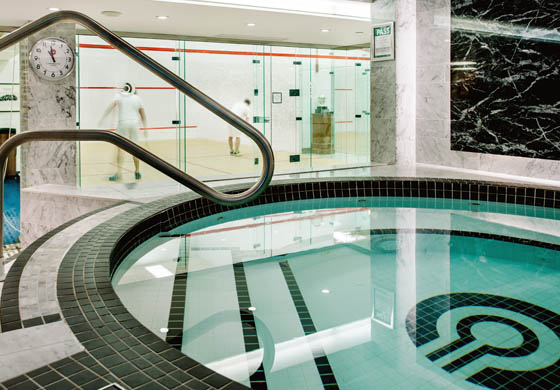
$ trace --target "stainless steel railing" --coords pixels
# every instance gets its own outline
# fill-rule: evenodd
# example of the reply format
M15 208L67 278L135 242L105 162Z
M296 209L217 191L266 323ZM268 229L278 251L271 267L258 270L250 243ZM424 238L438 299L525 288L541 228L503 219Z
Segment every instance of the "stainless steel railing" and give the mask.
M5 166L9 152L20 144L32 141L85 141L92 140L109 142L132 154L151 166L206 198L223 205L236 205L251 201L266 189L272 178L274 167L274 156L270 143L258 130L223 106L160 64L131 45L96 21L79 12L65 10L48 14L19 28L0 39L0 51L55 23L63 21L73 21L85 27L136 62L176 88L245 134L257 144L263 156L263 165L260 178L250 189L238 194L227 194L217 191L167 163L152 153L119 135L100 130L45 130L24 132L10 138L0 149L0 168ZM3 210L4 184L3 175L0 181L0 266L3 253Z

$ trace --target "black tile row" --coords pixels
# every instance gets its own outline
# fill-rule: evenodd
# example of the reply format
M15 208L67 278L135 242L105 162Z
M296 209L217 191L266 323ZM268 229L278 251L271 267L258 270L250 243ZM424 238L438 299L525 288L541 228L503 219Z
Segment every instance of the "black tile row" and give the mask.
M389 198L393 197L468 200L474 202L490 202L532 206L540 206L560 209L560 191L548 189L465 180L439 179L372 179L370 180L326 181L273 185L269 187L255 200L242 206L230 207L214 204L205 199L199 198L162 209L152 215L148 216L126 232L119 241L111 257L111 270L116 269L117 265L138 245L154 235L165 232L188 222L210 215L234 209L264 204L297 200L349 197L376 197ZM240 192L242 189L230 192Z
M56 314L44 316L22 321L19 312L19 287L22 273L25 266L38 248L55 235L77 222L101 211L123 204L125 202L121 202L83 215L65 223L40 237L21 252L7 274L2 291L0 302L0 331L6 332L27 327L45 324L59 320L60 316Z
M242 325L242 329L245 347L245 351L248 353L252 351L260 349L260 345L257 333L257 329L254 316L243 263L237 263L233 265L236 290L240 312L240 318ZM249 378L252 389L260 389L264 390L268 388L266 378L262 361L254 372L251 373Z
M282 272L295 307L302 327L305 335L310 335L317 332L312 318L288 261L279 261L279 265ZM339 388L333 371L328 359L324 351L314 351L314 359L318 372L320 378L325 389L335 390Z

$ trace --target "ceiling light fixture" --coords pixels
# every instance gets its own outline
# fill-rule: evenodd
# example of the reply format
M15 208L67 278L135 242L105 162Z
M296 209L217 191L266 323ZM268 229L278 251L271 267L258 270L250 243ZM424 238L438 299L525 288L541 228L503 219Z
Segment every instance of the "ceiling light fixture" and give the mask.
M156 16L157 19L161 20L165 20L169 19L169 16L159 15L161 16Z
M323 289L322 288L321 293L325 294L329 294L330 292L331 291L327 289Z
M52 7L48 8L49 11L54 11L52 12L59 11L60 11L60 8Z
M321 28L321 32L323 33L327 33L331 31L328 29L323 28L322 30Z
M257 25L254 23L247 23L247 26L250 27L254 27Z
M102 11L101 14L105 16L112 17L117 17L123 14L121 13L123 12L107 10L106 11Z
M167 328L160 328L160 332L163 333L168 333L169 329Z
M254 307L249 307L248 310L250 311L254 311L257 309Z

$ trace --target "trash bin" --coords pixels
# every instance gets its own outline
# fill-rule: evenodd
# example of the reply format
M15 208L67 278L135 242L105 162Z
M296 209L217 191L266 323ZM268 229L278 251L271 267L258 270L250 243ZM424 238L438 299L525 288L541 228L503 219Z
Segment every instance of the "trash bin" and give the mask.
M16 149L14 149L9 155L7 169L6 173L6 177L11 177L17 175L16 168ZM9 136L12 136L16 134L16 128L0 128L0 146L8 140Z

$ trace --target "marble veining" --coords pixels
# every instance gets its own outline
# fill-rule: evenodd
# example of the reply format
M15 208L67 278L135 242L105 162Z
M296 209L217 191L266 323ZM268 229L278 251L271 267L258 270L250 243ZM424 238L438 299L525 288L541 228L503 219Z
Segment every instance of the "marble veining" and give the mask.
M554 160L560 160L560 2L553 0L480 0L452 0L451 37L451 150Z
M71 48L75 49L75 23L60 23L45 29L35 34L30 38L20 43L21 79L21 131L48 129L75 129L76 123L76 76L74 71L69 77L59 81L46 81L39 78L30 68L28 57L30 47L38 40L43 38L54 37L62 38L68 42ZM77 172L76 167L76 159L77 151L76 142L33 142L21 146L21 166L22 188L30 187L47 183L54 184L76 185Z

